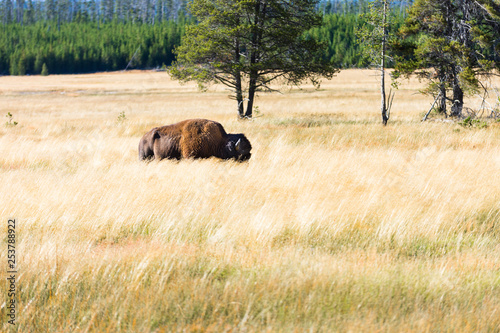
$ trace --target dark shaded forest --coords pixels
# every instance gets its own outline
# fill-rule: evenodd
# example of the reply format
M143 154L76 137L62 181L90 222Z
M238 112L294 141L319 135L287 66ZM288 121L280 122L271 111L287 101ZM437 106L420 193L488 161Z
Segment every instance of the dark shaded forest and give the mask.
M32 0L0 1L0 12L2 31L0 38L0 74L5 75L86 73L100 71L111 71L136 68L140 69L163 68L170 65L175 58L173 51L180 44L187 24L197 24L189 15L186 9L186 0L56 0L36 1ZM328 46L324 56L340 68L363 67L367 65L367 61L361 56L360 47L356 42L354 32L356 27L361 23L360 14L366 10L366 1L349 1L331 0L321 2L318 7L324 18L322 27L311 30L307 33L314 38L327 42ZM405 11L406 3L398 3L393 10L395 20L401 22Z

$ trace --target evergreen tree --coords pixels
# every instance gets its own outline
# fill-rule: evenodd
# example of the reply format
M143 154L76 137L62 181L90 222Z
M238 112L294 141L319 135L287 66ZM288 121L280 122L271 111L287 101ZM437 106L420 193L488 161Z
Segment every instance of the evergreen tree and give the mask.
M49 74L48 68L46 64L47 63L43 63L41 73L42 76L48 76Z
M42 69L43 61L41 55L38 53L36 56L34 66L34 73L36 74L40 73Z
M16 74L21 76L26 74L26 57L23 53L19 59L18 58L17 72Z
M316 0L291 0L286 2L274 0L195 0L191 3L190 12L199 20L199 24L190 26L180 47L176 49L177 61L171 69L172 76L182 81L196 80L201 85L210 82L219 82L231 88L237 103L239 117L251 118L255 94L259 90L273 91L269 84L276 79L280 79L289 84L297 84L309 78L315 84L321 76L331 77L337 70L330 62L322 61L325 44L311 38L304 38L304 32L321 24L321 17L315 12ZM247 107L244 111L244 93L246 93ZM248 83L247 89L243 88L245 78Z
M401 35L407 39L403 49L410 50L410 53L400 54L397 65L397 75L407 76L413 74L431 81L426 92L435 95L438 102L438 109L446 114L447 101L451 103L451 116L461 116L464 103L464 94L477 92L482 85L481 78L490 75L493 68L500 68L498 42L500 38L500 21L495 15L497 6L488 10L486 3L492 3L488 0L482 0L483 6L479 1L467 0L416 0L411 9L405 25L401 30ZM450 90L452 95L448 97Z
M9 71L10 75L18 75L18 68L17 70L18 63L17 59L16 54L12 54L10 58L10 64Z

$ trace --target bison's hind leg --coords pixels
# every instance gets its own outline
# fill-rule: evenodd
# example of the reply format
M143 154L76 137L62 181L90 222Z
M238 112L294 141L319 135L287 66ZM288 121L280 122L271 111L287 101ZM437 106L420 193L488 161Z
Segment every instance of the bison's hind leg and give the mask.
M139 152L138 156L140 161L145 161L154 159L154 153L152 149L145 143L141 141L140 145L139 146Z
M144 135L141 139L139 143L139 160L142 160L141 161L154 159L155 155L154 150L154 144L155 140L159 138L158 132L156 127L149 132Z

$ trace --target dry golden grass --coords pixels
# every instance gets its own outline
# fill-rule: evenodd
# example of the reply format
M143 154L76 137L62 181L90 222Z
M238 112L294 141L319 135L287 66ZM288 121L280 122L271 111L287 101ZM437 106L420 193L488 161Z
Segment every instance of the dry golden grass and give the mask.
M11 113L18 126L0 126L0 195L5 239L8 216L18 218L17 238L19 304L16 327L7 324L5 302L0 307L1 331L38 332L282 332L294 331L410 332L498 332L500 328L500 124L491 122L487 128L463 128L453 123L419 122L432 101L418 93L420 82L404 82L396 95L390 124L385 128L380 125L378 83L373 71L348 70L326 83L317 92L311 86L258 97L259 114L253 121L237 121L234 103L223 86L215 86L203 94L193 85L180 85L161 72L104 73L88 75L0 78L0 115ZM215 160L141 163L137 158L138 139L151 127L197 117L220 121L228 132L244 132L254 147L251 161L242 164ZM1 252L1 267L6 266L6 241ZM1 283L0 293L6 296L5 283ZM118 121L123 111L127 119Z

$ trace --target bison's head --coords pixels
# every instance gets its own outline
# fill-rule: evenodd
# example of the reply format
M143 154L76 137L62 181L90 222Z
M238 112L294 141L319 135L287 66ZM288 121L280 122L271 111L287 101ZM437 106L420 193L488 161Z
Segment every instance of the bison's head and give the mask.
M246 137L242 134L230 134L229 139L227 145L227 149L231 158L233 158L238 161L244 161L248 160L252 156L250 152L252 148L250 143Z

